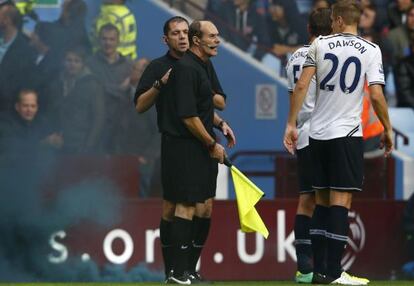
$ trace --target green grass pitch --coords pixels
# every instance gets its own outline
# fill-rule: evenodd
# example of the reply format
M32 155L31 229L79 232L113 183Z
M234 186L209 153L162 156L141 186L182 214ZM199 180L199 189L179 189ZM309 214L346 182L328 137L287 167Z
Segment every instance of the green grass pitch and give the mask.
M157 283L153 282L152 283L146 282L135 283L127 282L93 283L42 283L0 283L0 286L113 286L117 285L126 286L145 286L166 285L160 282ZM287 281L235 281L231 282L214 282L213 286L242 286L247 285L251 286L255 285L262 286L260 285L269 286L275 286L306 285L304 284L298 284L293 282ZM414 281L372 281L369 285L373 286L377 285L388 286L414 286Z

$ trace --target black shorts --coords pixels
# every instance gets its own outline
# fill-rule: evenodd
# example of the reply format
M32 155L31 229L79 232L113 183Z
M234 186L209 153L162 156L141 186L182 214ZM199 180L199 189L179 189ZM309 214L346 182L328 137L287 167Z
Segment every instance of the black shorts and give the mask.
M313 166L313 183L312 185L314 189L332 189L338 191L362 191L363 175L363 141L362 137L342 137L329 140L317 140L310 138L310 143Z
M310 148L308 145L307 147L300 149L297 150L297 164L298 172L299 188L299 192L300 194L305 193L309 193L314 192L313 188L312 187L313 179L312 170L313 172L313 167L311 153Z
M207 148L201 142L196 139L175 137L163 134L162 138L161 151L161 172L163 192L163 199L177 203L202 203L207 199L215 197L218 169L218 162L210 157Z

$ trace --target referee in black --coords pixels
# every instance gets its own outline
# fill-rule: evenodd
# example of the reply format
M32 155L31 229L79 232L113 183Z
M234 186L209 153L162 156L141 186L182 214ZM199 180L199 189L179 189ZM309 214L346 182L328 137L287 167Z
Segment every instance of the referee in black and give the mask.
M134 100L137 111L141 113L147 111L155 102L157 107L158 121L160 132L164 130L163 126L168 125L168 117L164 115L162 108L165 104L165 100L168 96L169 89L166 85L172 68L176 61L183 56L188 47L188 23L184 18L176 16L171 18L165 22L163 39L169 49L166 55L152 61L145 71L136 90L135 100ZM189 263L192 281L201 279L200 275L194 270L201 253L202 247L207 237L210 225L210 220L212 205L212 198L202 203L197 203L192 229L192 239L193 243L190 247L191 251ZM160 236L166 276L172 268L171 264L172 258L171 226L175 211L175 202L166 199L164 190L163 211L160 226ZM225 96L223 92L214 69L210 61L207 61L207 72L211 82L214 107L221 110L225 107ZM222 120L221 127L226 133L229 128L227 124Z
M171 91L166 98L165 105L162 109L166 119L162 139L162 178L164 190L164 198L176 204L174 219L172 223L172 240L174 248L173 267L173 274L168 279L167 283L184 284L192 283L187 274L192 271L189 264L191 252L193 220L196 210L196 204L206 204L215 196L218 167L218 162L222 163L225 156L225 151L223 146L216 142L213 127L220 129L227 138L229 147L233 147L235 143L235 138L231 129L215 112L212 94L211 67L210 58L216 55L219 44L218 31L214 24L208 21L194 21L190 26L188 36L190 43L190 50L174 65L167 85Z

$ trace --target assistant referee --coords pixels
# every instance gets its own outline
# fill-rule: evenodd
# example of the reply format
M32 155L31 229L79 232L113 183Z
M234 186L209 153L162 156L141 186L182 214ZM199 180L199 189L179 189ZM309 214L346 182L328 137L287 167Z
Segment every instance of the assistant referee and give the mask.
M212 67L209 59L217 54L217 49L219 45L218 31L214 24L208 21L195 21L190 25L189 32L190 49L173 67L168 84L171 91L162 107L165 120L163 128L162 145L162 179L165 199L176 203L175 214L172 224L172 240L174 247L173 274L169 278L168 283L188 284L190 268L189 261L192 236L192 222L197 203L204 203L215 196L218 167L218 162L222 163L225 156L225 151L223 146L216 142L213 127L219 128L227 138L229 147L235 146L235 138L231 129L215 112L212 94L211 73L208 69Z

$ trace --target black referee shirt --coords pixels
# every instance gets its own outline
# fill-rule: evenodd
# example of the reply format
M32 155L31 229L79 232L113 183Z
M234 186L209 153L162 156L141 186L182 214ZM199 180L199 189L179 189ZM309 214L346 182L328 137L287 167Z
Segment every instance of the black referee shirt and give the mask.
M172 56L168 52L163 56L153 60L146 68L143 73L138 84L135 94L134 99L134 104L136 107L137 101L139 96L151 88L156 80L160 80L165 74L178 60L178 59ZM163 114L164 113L160 112L161 106L161 98L164 98L168 90L166 85L162 86L156 102L157 114L157 120L159 131L162 132L161 127L161 123L163 119Z
M176 107L178 103L174 100L176 91L174 89L177 83L171 84L172 79L177 72L175 66L179 60L167 53L167 54L152 61L145 70L140 80L135 93L134 100L134 104L136 105L138 97L143 93L150 89L155 81L161 79L170 68L172 69L168 83L162 87L156 101L158 127L160 132L175 136L188 137L194 137L184 125L181 118L178 115ZM204 62L191 52L189 50L182 58L183 64L179 64L181 70L181 66L196 67L196 74L201 72L203 79L208 79L210 100L212 105L212 96L217 93L226 98L221 86L214 68L210 60ZM184 76L179 79L184 81L184 85L193 84ZM204 125L210 134L214 135L212 130L207 129L208 125ZM201 118L196 111L193 116L198 116ZM192 116L183 116L187 118ZM211 126L213 121L211 120Z
M171 116L171 120L167 126L165 126L165 132L171 135L182 137L194 137L191 132L187 129L182 120L191 117L199 117L208 132L214 137L213 126L214 111L213 96L213 90L217 92L218 86L214 89L212 84L215 73L213 66L210 61L204 62L200 58L190 51L187 51L185 55L176 63L170 75L170 79L169 84L171 85L172 95L168 103L168 112ZM220 86L220 93L223 94Z

